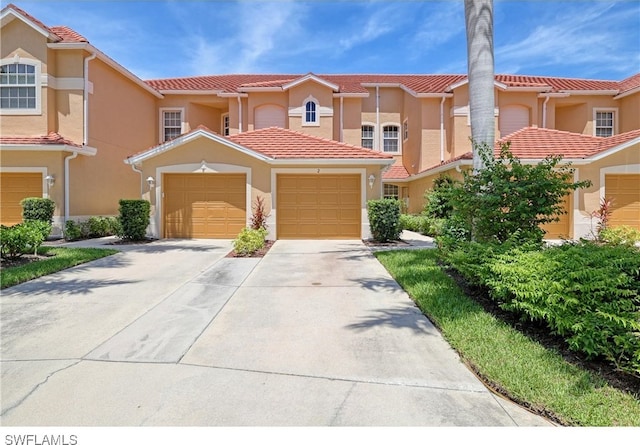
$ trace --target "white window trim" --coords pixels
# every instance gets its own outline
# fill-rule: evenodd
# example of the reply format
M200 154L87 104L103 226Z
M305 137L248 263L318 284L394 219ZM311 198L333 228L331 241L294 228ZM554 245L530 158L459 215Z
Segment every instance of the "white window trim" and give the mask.
M159 142L162 144L169 141L164 141L164 112L173 112L177 111L181 112L181 134L185 134L185 109L182 107L161 107L159 110Z
M35 70L35 99L36 101L34 109L17 109L13 108L4 109L0 109L0 115L42 115L42 107L41 103L42 97L42 88L47 86L47 78L42 76L42 63L38 60L20 57L16 54L14 57L2 59L0 61L0 65L13 64L22 64L34 66Z
M381 123L378 136L380 141L379 146L379 152L387 154L398 155L402 154L402 125L397 122L385 122ZM394 126L398 127L398 150L394 152L388 152L384 151L384 126Z
M618 107L594 107L592 116L593 120L593 124L592 135L596 136L597 123L596 118L598 112L612 112L613 120L613 132L612 136L618 134Z
M314 96L309 96L304 100L302 108L302 126L320 126L320 106L318 100L313 97ZM306 121L306 108L309 103L313 103L315 106L315 120L311 121Z
M384 183L383 186L383 198L394 198L400 200L400 188L397 184L392 184ZM387 195L385 192L387 188L388 187L395 187L396 194L394 195Z
M372 138L373 146L370 150L376 150L378 149L377 144L378 146L377 139L377 128L375 123L369 122L362 122L360 128L360 144L362 144L362 127L365 126L371 126L373 129L373 134Z
M227 113L223 113L221 116L221 135L224 136L229 136L230 134L230 115L227 111ZM225 117L227 120L227 126L226 131L227 129L227 134L225 134Z

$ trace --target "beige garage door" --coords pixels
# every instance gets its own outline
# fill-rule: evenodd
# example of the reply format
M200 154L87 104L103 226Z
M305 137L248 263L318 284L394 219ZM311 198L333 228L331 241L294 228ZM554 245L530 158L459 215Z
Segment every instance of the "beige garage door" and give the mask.
M618 174L614 175L605 175L605 197L612 199L612 206L613 210L611 215L610 222L611 227L626 225L640 230L640 175L636 174Z
M571 221L571 210L572 194L566 196L563 203L566 213L559 216L559 221L543 225L540 227L547 232L544 237L546 239L570 239Z
M235 238L246 224L246 176L242 174L165 174L163 178L164 202L164 236L168 238L211 238L230 239Z
M42 173L0 173L0 224L7 226L17 224L22 222L22 207L20 203L21 200L28 197L42 197Z
M303 175L283 174L277 176L277 210L276 215L277 237L281 239L359 239L361 235L361 188L359 175L317 175L309 174Z

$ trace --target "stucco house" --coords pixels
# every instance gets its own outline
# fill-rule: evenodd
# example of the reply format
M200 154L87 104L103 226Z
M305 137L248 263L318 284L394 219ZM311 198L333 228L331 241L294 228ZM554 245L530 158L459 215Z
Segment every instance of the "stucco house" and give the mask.
M1 10L0 155L1 224L14 224L20 221L20 200L27 196L48 196L57 203L55 222L59 231L66 220L118 214L118 199L145 198L152 203L151 235L159 237L232 238L248 223L257 197L265 198L270 238L368 238L366 201L383 196L403 199L409 212L421 212L424 194L441 172L456 176L471 164L467 75L255 74L219 75L151 80L141 80L73 30L63 26L48 26L11 3ZM605 196L614 200L614 223L640 227L640 73L627 79L606 81L533 76L497 75L495 82L496 133L501 141L510 140L515 153L528 162L535 162L550 154L560 154L576 168L576 179L591 179L593 187L575 192L567 201L567 215L558 223L548 227L549 237L579 238L590 233L590 214Z

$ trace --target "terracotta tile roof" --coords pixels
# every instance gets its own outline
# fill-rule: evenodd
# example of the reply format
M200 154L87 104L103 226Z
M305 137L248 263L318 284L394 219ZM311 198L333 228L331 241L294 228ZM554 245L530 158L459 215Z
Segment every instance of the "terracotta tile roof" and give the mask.
M442 94L450 91L450 86L466 79L465 74L408 75L380 74L321 74L315 76L328 82L338 85L340 93L366 93L367 89L362 85L371 84L393 84L400 85L417 94L431 93ZM280 87L304 76L297 74L231 74L229 75L218 75L148 80L147 84L159 90L217 90L229 93L238 93L242 88L257 87ZM621 81L599 80L519 75L497 74L496 80L510 87L537 87L552 92L593 91L625 91L640 85L640 74Z
M48 135L36 136L0 136L0 145L65 145L78 148L82 148L82 145L76 143L70 140L65 138L58 133L54 132L50 132Z
M406 169L400 161L396 161L389 169L384 172L382 176L383 180L394 180L407 179L410 175Z
M640 130L636 130L606 138L555 130L531 127L526 127L496 142L496 154L499 149L499 144L510 141L513 154L522 159L542 159L550 155L560 155L568 159L585 159L606 150L640 137Z
M621 94L634 89L640 88L640 72L623 80L619 82L620 95Z
M49 27L14 4L11 3L6 6L7 9L11 9L45 31L54 35L59 38L58 42L65 43L89 42L86 38L73 30L65 26L59 26Z
M519 75L497 74L496 80L509 86L531 86L548 87L551 92L569 91L582 91L587 90L591 91L614 90L619 90L619 82L606 80L595 80L571 78Z
M86 38L70 28L63 26L55 26L50 28L51 31L61 39L60 43L88 43L88 40Z
M392 159L391 155L384 154L352 145L318 137L291 130L274 127L270 127L234 135L227 137L231 141L274 159Z

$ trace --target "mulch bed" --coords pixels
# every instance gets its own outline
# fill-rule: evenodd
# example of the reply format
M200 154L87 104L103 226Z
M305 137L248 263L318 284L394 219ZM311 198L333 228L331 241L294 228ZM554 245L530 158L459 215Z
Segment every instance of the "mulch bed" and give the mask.
M41 254L37 255L29 254L25 254L19 257L11 259L7 258L0 258L0 268L8 268L20 266L27 264L45 259L49 257L54 256L53 254Z
M249 255L240 255L236 253L233 249L229 254L226 255L227 258L259 258L264 257L276 241L269 240L265 240L265 246L261 249Z

